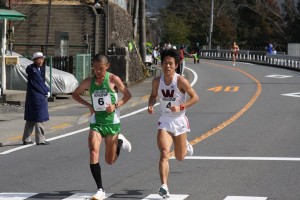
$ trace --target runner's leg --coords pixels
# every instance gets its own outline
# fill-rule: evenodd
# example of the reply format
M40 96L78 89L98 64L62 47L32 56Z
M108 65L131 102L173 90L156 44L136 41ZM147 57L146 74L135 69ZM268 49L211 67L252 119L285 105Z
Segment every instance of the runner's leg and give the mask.
M106 148L105 153L105 160L107 164L111 165L116 161L118 157L118 153L121 151L119 149L119 152L117 151L118 147L118 136L117 134L115 135L110 135L106 136L105 141Z
M179 135L174 137L174 144L175 158L179 161L185 160L184 159L187 153L186 142L187 138L187 134L185 133L183 133Z
M101 173L101 167L99 163L100 147L101 142L102 140L102 136L97 131L91 130L90 130L88 142L89 143L90 159L90 168L94 179L97 185L98 190L99 189L101 188L103 189Z
M167 184L168 180L169 172L169 155L173 140L172 137L167 131L159 129L158 131L157 140L158 147L160 151L160 155L159 168L161 183L163 184Z

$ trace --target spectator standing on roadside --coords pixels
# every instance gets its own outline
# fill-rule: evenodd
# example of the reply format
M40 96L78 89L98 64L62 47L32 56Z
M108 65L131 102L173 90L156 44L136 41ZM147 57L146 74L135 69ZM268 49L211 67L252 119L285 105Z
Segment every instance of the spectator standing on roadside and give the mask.
M155 46L152 52L153 61L155 65L157 65L158 57L158 48L156 47Z
M237 58L239 50L239 46L235 43L237 42L233 42L232 48L231 48L233 60L233 66L235 66L235 62Z
M45 140L45 135L44 122L49 121L48 104L48 97L50 97L50 92L45 82L45 66L43 65L44 61L44 56L42 52L37 52L32 55L33 64L29 65L26 69L27 77L27 88L25 104L25 111L24 118L26 121L24 129L22 141L23 141L23 145L32 144L31 135L35 126L35 141L37 145L47 145L50 143Z
M269 43L267 47L267 53L268 55L272 55L273 53L273 47L272 43Z
M173 143L174 145L175 158L180 161L184 159L186 155L193 155L193 147L187 140L187 134L190 130L189 123L185 113L186 109L195 104L198 100L198 96L195 91L191 86L188 80L175 72L175 71L179 64L179 55L177 50L173 49L168 49L161 52L162 71L163 71L162 75L153 79L152 84L152 90L149 98L148 107L148 113L150 114L154 113L154 106L158 97L160 101L160 116L158 124L157 143L160 152L159 171L161 182L161 186L158 192L163 198L167 198L170 196L168 188L169 165L170 151ZM187 94L191 98L186 98Z
M180 59L178 67L176 69L176 73L181 74L179 75L183 75L184 70L185 66L185 55L189 55L190 54L186 52L183 46L181 46L179 50L179 57Z

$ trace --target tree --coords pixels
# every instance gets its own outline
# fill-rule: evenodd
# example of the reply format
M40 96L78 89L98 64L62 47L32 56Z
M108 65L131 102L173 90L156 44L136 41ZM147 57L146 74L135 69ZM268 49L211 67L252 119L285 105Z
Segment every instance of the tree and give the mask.
M238 7L239 15L238 29L237 27L238 36L241 42L239 43L245 46L245 48L257 50L262 50L269 42L280 41L284 41L284 31L282 28L282 19L279 6L276 0L244 0Z
M283 9L283 17L285 22L284 27L286 35L286 38L287 42L300 42L299 35L300 34L299 29L300 29L299 20L300 16L299 15L299 11L297 11L297 8L295 3L294 0L285 0L282 5ZM298 8L300 4L298 1Z
M165 43L170 42L173 44L189 44L189 40L187 38L189 31L190 33L190 29L189 27L185 22L185 21L174 14L172 13L167 13L168 18L167 16L164 20L164 25L162 29L163 33L164 33L162 39Z
M203 45L207 45L207 38L209 33L210 23L210 19L211 1L203 0L173 0L172 5L167 9L167 13L172 13L185 24L188 24L191 31L188 33L187 37L190 41L192 45L196 45L197 42ZM216 15L212 45L224 45L230 43L235 37L235 29L234 4L233 5L234 0L216 0L215 7L215 17ZM166 18L172 17L169 14L163 16Z
M259 50L263 50L268 42L273 42L278 49L284 51L288 41L299 41L300 29L300 17L299 15L300 3L298 3L298 10L292 7L293 0L285 0L283 7L284 12L282 12L278 0L214 0L215 4L214 15L214 22L212 38L212 47L218 45L222 48L227 48L234 41L238 41L240 48ZM207 38L209 34L210 20L211 0L173 0L172 5L164 11L163 20L162 24L166 27L165 22L171 23L167 18L177 18L178 23L178 27L184 27L183 32L188 35L184 37L189 40L192 45L198 43L202 45L207 44ZM171 37L171 33L169 30L167 37Z
M294 26L294 30L293 33L294 37L292 42L299 43L300 43L300 36L299 38L300 32L300 1L298 1L297 8L297 16L295 20Z

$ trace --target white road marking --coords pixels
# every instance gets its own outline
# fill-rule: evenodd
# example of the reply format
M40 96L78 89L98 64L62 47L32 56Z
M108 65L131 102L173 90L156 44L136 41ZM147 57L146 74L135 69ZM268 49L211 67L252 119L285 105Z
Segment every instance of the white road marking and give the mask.
M66 134L51 138L47 139L47 141L51 141L59 139L73 135L81 132L89 130L89 127L82 129L72 132ZM1 156L1 154L3 155L7 154L23 149L30 147L35 146L35 144L31 144L29 145L25 145L15 148L5 151L0 153Z
M91 198L93 194L91 193L77 193L69 197L62 199L65 200L87 200L91 199ZM112 195L114 194L112 193L106 193L105 196L107 196L103 199L105 199L111 196Z
M191 160L243 160L250 161L248 160L257 161L300 161L300 158L288 157L218 157L200 156L186 156L185 159L188 160L188 159ZM173 156L169 159L175 159L175 157Z
M255 65L253 63L249 63L243 62L243 64L250 65ZM242 62L238 62L236 63L240 63Z
M268 198L266 197L258 197L244 196L228 196L223 200L265 200Z
M276 74L272 75L269 75L264 77L273 78L290 78L294 76L287 75L283 75Z
M0 199L3 200L23 200L30 197L37 195L39 193L0 193Z
M181 200L185 199L190 195L175 194L171 194L169 198L166 199L173 200ZM155 194L151 194L149 195L145 198L141 200L160 200L165 199L160 196L161 195Z
M298 93L294 93L280 94L284 96L296 97L300 97L300 92L296 92Z
M51 141L59 139L73 135L79 133L86 131L90 129L89 127L82 129L68 133L55 137L47 139L47 141ZM19 147L8 150L0 153L0 155L4 155L7 154L23 149L28 148L34 146L34 144L30 144L32 145L26 145ZM120 119L125 118L131 116L148 109L148 107L146 107L132 112L128 114L121 116ZM197 73L193 70L189 68L186 67L186 69L190 70L193 74L194 79L193 80L191 84L192 87L197 81L198 79L198 77ZM154 105L156 106L159 105L158 103Z

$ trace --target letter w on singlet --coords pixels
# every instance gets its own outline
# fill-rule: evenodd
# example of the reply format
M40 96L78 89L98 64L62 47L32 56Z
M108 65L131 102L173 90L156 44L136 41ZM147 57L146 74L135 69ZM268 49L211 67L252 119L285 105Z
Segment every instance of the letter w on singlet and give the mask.
M166 90L165 92L165 90L161 90L162 93L164 97L173 97L174 95L174 90L171 90L171 93L170 90Z

